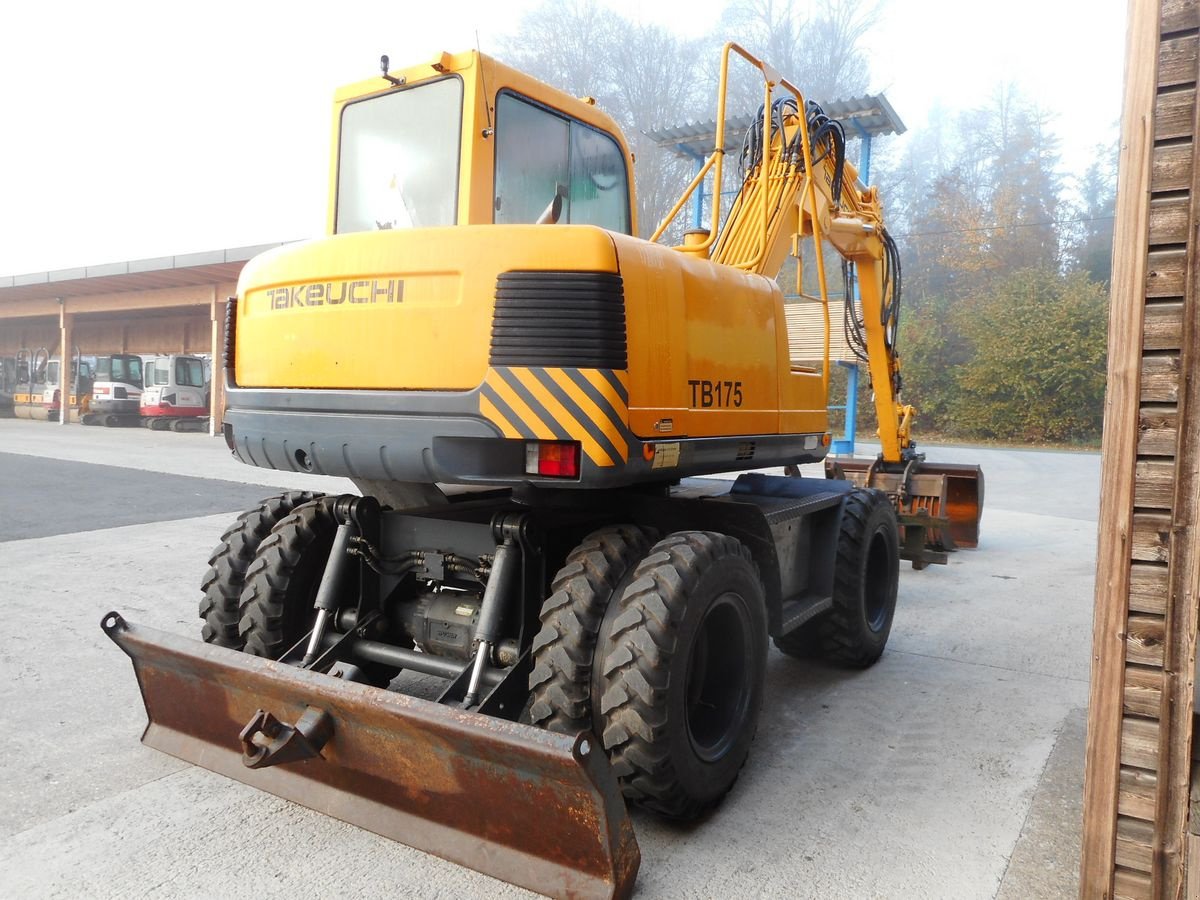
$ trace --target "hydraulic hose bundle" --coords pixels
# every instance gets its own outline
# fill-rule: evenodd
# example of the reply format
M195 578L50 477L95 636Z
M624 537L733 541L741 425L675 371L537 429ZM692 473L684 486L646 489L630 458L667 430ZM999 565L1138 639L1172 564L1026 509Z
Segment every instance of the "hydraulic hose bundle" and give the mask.
M843 183L846 145L844 129L841 123L828 117L816 101L806 101L806 124L813 153L814 167L832 155L834 162L834 169L831 188L835 203L840 203ZM744 185L748 175L762 163L764 146L763 123L763 107L760 106L752 124L745 136L739 159L739 177ZM784 122L790 116L798 116L799 112L796 100L791 97L780 97L771 104L771 139L784 132ZM783 148L782 158L785 163L797 165L803 171L802 137L800 130L796 129Z

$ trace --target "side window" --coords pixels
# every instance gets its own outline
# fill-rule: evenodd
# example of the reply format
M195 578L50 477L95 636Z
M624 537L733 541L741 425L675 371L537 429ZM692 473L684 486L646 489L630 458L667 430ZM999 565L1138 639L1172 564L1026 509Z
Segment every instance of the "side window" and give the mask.
M533 224L561 191L566 198L569 157L569 126L567 121L507 94L502 94L497 103L496 119L497 155L495 187L495 224ZM559 221L567 221L566 209Z
M179 358L176 362L176 381L179 386L203 387L203 374L201 361L197 359Z
M618 145L608 135L572 122L571 133L570 222L577 224L590 224L624 233L629 233L628 208L628 192L625 174L625 162Z
M495 204L494 221L498 224L526 224L536 222L560 194L563 202L559 223L589 224L629 234L628 187L624 157L618 144L611 137L588 126L525 101L512 94L502 93L497 100Z

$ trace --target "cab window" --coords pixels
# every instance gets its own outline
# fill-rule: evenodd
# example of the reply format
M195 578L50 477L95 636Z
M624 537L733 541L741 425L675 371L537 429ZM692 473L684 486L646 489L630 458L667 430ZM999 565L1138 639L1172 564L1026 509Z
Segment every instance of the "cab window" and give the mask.
M628 183L624 157L613 137L575 120L504 91L498 97L496 109L496 160L494 218L496 224L535 224L553 206L556 196L561 197L562 205L558 223L589 224L623 233L629 233Z
M176 383L181 386L203 387L203 367L201 359L191 358L176 358Z

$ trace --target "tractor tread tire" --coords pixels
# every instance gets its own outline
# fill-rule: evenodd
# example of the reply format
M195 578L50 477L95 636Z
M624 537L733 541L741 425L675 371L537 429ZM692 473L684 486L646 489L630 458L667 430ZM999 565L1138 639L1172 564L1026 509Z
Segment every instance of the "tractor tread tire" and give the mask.
M278 522L260 545L254 559L246 571L245 584L240 600L239 634L244 643L244 651L252 655L277 659L289 649L284 621L290 592L299 569L306 560L306 551L321 540L321 530L329 531L331 541L336 525L330 503L318 499L299 506L286 517Z
M591 691L592 669L598 631L609 603L624 578L649 551L651 540L642 529L631 525L617 525L598 529L587 536L569 554L551 583L551 594L543 603L540 613L541 628L532 642L533 668L529 678L530 689L529 718L531 723L551 731L572 734L591 729L593 718Z
M843 511L838 542L834 586L833 608L814 623L817 627L815 634L821 655L828 661L840 666L863 669L871 666L881 658L890 632L896 599L899 560L898 529L894 507L886 494L873 490L858 490L848 497ZM884 626L878 634L864 631L862 607L862 594L865 586L864 557L874 533L873 524L879 517L892 519L891 540L890 598Z
M749 550L737 539L717 532L675 532L657 543L636 568L633 579L621 595L611 637L615 644L602 663L603 692L600 711L603 718L602 742L626 799L672 820L691 821L718 803L734 784L748 755L748 742L726 785L716 785L717 795L704 798L691 795L679 779L670 751L672 732L685 726L667 715L671 661L677 650L680 623L703 573L724 557L735 556L752 566L756 581L759 577ZM762 652L765 657L765 621Z
M263 500L257 507L242 513L224 533L209 557L209 567L201 581L202 597L199 604L199 617L203 619L202 638L205 642L240 650L243 644L239 636L240 602L247 570L254 558L259 546L277 523L288 516L298 506L323 496L309 491L293 491Z

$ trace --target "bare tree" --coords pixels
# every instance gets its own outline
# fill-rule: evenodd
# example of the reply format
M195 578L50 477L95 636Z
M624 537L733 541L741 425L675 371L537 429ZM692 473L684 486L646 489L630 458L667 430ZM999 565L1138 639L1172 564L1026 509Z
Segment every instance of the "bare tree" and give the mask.
M508 62L557 87L576 94L590 96L620 124L635 158L639 229L643 237L653 232L688 180L688 167L664 152L645 136L647 131L695 117L697 101L697 65L702 53L702 42L681 39L662 26L636 24L590 0L573 0L567 3L545 2L521 18L516 34L503 41L502 52Z
M759 55L815 99L833 99L864 91L868 80L867 59L859 44L877 17L876 7L863 0L833 0L806 13L796 0L734 0L723 14L719 34L702 40L685 40L662 26L634 23L594 0L547 0L520 18L515 32L500 43L502 59L545 81L577 95L589 95L621 125L635 158L639 229L643 236L652 233L693 175L693 164L661 150L645 134L672 126L715 117L717 47L729 36ZM762 84L757 75L741 65L732 84L729 113L752 112L762 104Z
M869 62L860 42L879 18L879 4L855 0L833 0L819 5L798 3L793 0L734 0L725 8L715 37L720 43L730 38L768 63L799 88L809 100L828 101L863 93L869 82ZM731 69L729 110L733 114L753 111L762 104L762 84L758 76L743 65ZM712 67L710 77L715 85L718 70Z

